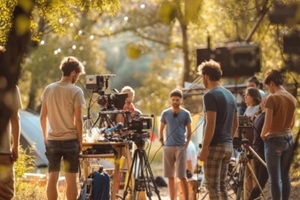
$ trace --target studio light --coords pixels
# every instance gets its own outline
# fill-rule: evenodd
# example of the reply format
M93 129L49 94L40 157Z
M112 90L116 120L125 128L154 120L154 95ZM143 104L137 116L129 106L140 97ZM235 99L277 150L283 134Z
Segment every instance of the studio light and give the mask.
M299 14L300 10L300 4L296 2L289 3L274 2L274 6L269 15L269 19L272 24L291 25L299 24L300 22Z
M229 42L224 45L220 45L213 51L209 49L197 49L197 65L206 60L213 59L221 64L222 71L224 77L232 77L247 76L251 76L260 71L261 65L260 54L260 50L259 46L253 43L239 42Z
M300 54L300 35L299 31L295 31L291 33L291 34L283 36L283 53L292 54Z

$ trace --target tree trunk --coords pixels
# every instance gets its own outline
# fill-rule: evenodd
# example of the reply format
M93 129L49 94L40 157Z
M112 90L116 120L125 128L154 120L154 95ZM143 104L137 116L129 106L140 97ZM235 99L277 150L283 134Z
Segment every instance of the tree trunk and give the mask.
M29 110L36 111L35 105L36 93L36 86L34 82L32 82L31 85L29 93L29 101L27 105L27 109Z
M4 99L8 91L15 87L18 81L21 69L21 64L24 54L26 53L27 47L30 41L30 32L29 27L23 31L21 29L17 21L19 19L30 20L31 15L32 7L26 10L19 5L17 5L14 10L13 14L12 27L8 35L7 42L5 47L6 51L0 55L0 131L1 137L3 132L6 128L10 117L11 112L9 107L5 104ZM32 4L27 5L33 5L33 0L32 0Z
M190 81L190 68L189 51L188 42L187 25L185 23L181 23L182 38L183 50L184 67L183 74L182 84L184 87L184 82L189 81Z

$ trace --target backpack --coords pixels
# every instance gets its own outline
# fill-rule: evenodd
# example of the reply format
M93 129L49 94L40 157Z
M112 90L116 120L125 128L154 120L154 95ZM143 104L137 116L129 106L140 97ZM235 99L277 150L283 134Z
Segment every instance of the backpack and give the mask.
M108 174L102 171L103 172L95 171L94 172L90 174L88 178L84 181L80 191L80 195L78 199L76 200L109 200L110 198L110 178Z
M84 180L83 184L82 184L79 197L78 196L77 200L92 200L92 195L93 183L93 179L91 178L86 178L88 179Z

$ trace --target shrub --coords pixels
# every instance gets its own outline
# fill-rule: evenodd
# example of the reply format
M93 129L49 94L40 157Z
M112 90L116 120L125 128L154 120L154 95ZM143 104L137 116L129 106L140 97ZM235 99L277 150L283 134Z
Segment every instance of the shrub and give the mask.
M14 164L15 174L15 195L14 200L41 200L46 199L45 186L44 184L41 184L41 182L35 179L31 181L24 181L24 174L28 172L32 172L35 168L35 158L33 155L34 150L34 146L24 149L20 146L19 149L19 156L18 161Z

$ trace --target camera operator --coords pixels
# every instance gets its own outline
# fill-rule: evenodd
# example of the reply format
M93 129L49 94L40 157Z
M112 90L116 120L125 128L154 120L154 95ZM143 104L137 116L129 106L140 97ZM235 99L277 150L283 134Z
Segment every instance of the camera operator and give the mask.
M123 94L127 94L127 99L126 97L125 103L122 110L126 110L130 112L130 113L125 116L121 114L117 114L116 119L116 123L122 122L126 127L126 122L130 121L133 119L131 118L137 117L142 114L141 111L136 108L135 107L133 103L134 98L135 96L135 92L132 87L128 86L124 86L121 91L120 93ZM127 119L125 120L124 118L126 117Z

